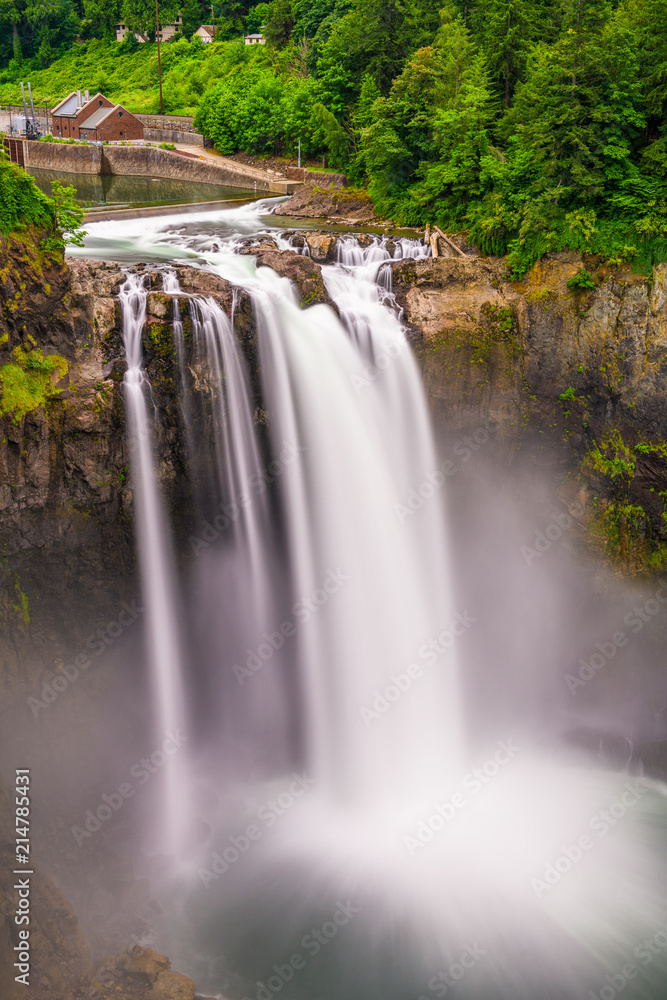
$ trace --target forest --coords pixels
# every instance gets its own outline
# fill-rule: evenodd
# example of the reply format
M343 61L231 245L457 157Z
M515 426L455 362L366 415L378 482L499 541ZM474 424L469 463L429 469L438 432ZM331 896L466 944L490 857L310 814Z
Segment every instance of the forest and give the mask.
M328 165L345 171L356 186L367 187L378 213L401 225L437 224L449 231L465 231L484 253L507 254L517 276L545 252L570 248L592 252L643 271L667 257L667 22L663 0L452 0L443 6L441 0L278 0L253 6L232 0L212 4L218 37L210 47L188 39L202 20L210 21L211 8L189 0L184 5L159 5L164 22L180 7L184 20L183 37L163 46L166 111L195 114L195 123L225 153L293 155L300 139L304 157L326 156ZM0 0L0 100L8 100L19 79L30 75L38 97L53 99L54 74L60 74L64 87L87 64L85 85L105 89L134 110L155 110L156 60L151 4L145 0L41 0ZM150 40L145 46L131 36L119 45L112 30L119 16ZM267 46L242 46L241 34L262 28Z

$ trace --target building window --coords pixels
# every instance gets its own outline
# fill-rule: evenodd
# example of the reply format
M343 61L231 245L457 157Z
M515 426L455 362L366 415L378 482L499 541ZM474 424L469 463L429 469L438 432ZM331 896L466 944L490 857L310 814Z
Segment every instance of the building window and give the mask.
M103 101L101 100L98 101L98 105L99 107L103 106Z
M123 112L121 111L118 112L118 117L121 118L122 118L123 114Z

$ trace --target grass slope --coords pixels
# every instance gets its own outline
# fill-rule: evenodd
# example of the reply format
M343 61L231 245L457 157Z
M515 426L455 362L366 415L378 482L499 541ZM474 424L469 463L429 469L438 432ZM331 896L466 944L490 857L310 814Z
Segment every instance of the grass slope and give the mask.
M100 90L113 101L122 104L134 113L158 113L159 107L157 45L149 43L139 44L135 51L114 41L92 40L86 43L77 44L64 56L46 69L21 70L18 75L6 70L0 73L0 104L21 104L20 79L30 79L36 104L51 108L74 89L90 90L91 94ZM199 40L189 41L183 38L161 45L164 112L172 114L193 115L202 94L227 68L226 50L237 43L221 43L204 46Z

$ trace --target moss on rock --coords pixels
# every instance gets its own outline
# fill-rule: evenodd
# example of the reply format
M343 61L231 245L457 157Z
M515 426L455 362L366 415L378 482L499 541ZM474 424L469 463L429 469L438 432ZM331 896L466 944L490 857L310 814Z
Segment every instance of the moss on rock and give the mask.
M44 405L48 399L59 394L63 390L56 385L67 373L69 366L67 360L58 354L46 355L38 348L26 351L18 345L12 354L14 360L7 363L0 368L0 383L2 391L0 398L0 415L11 414L15 423L19 423L26 414Z

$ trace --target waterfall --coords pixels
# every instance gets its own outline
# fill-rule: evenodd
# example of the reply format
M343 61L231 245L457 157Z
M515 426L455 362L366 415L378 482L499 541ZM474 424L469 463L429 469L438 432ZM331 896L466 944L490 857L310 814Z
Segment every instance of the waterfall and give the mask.
M228 216L225 233L170 230L160 235L157 255L175 260L188 254L251 297L256 319L259 383L254 386L230 316L206 296L191 297L192 357L186 358L182 329L175 328L181 373L195 368L202 405L190 442L192 468L210 460L213 484L202 497L203 525L195 525L185 600L191 626L186 654L188 692L203 690L197 780L208 792L199 810L210 831L169 890L173 958L193 971L201 991L252 998L402 1000L455 994L469 1000L570 1000L609 995L605 980L626 962L637 972L624 996L659 1000L667 966L663 955L647 970L640 968L634 947L666 926L663 786L520 744L508 733L480 754L466 740L461 674L467 632L487 627L457 601L445 524L447 477L436 453L418 370L391 289L391 259L429 255L418 241L339 241L338 263L323 268L324 282L339 314L322 304L302 310L288 281L234 249L251 224L247 213L240 221ZM136 516L159 725L183 709L183 693L174 622L178 620L168 540L156 484L140 345L146 294L140 279L130 275L121 292L126 336L128 428L135 447ZM621 809L625 818L597 836L594 822ZM230 505L250 491L250 503Z
M152 444L153 430L146 399L147 382L142 367L142 332L146 318L147 291L142 278L135 274L129 274L119 293L123 317L123 333L127 364L124 382L132 479L135 496L135 519L141 571L143 598L146 610L146 637L156 709L154 726L155 750L160 747L168 734L183 733L186 715L174 574L168 534L157 484ZM173 853L180 849L184 835L186 811L184 797L186 785L184 755L182 751L170 759L165 769L164 822L163 848Z
M266 645L266 635L276 627L278 601L274 595L275 560L266 466L254 424L255 407L247 365L233 331L234 309L230 318L214 299L195 295L190 302L195 357L199 366L206 412L210 423L210 438L205 447L212 460L213 474L209 489L215 497L207 523L220 538L217 548L199 563L200 587L208 618L225 624L214 641L221 649L226 677L222 679L219 712L225 726L235 734L234 744L238 752L246 734L245 751L254 759L258 732L275 763L285 759L286 720L285 693L277 656L269 669L245 684L250 672L246 664L249 656ZM248 746L247 733L252 734L252 746ZM203 426L208 425L202 413Z

